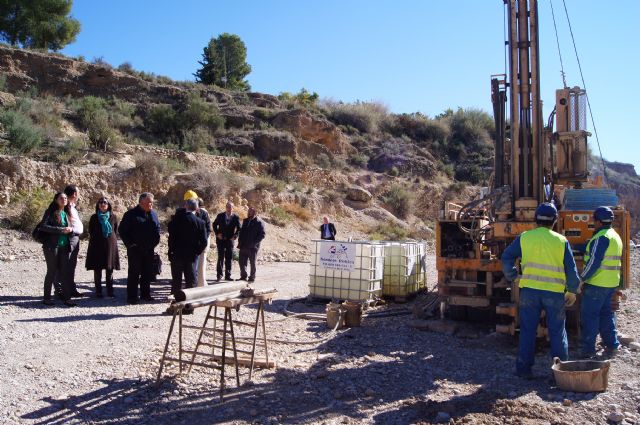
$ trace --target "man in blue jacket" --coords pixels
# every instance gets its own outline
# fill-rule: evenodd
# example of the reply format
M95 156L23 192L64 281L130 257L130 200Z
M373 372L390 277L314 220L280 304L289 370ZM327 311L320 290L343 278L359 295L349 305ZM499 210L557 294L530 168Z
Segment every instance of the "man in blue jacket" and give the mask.
M579 282L579 277L571 248L566 238L552 230L558 216L556 207L550 203L543 203L536 208L535 216L537 228L523 233L515 239L502 254L503 272L507 281L514 281L518 276L515 262L517 258L521 258L522 274L519 279L520 296L519 305L520 331L518 353L516 363L516 375L526 378L533 378L532 369L535 358L535 343L537 330L542 310L546 313L546 319L551 347L551 357L558 357L562 360L568 360L568 344L565 326L565 306L570 307L575 303Z
M154 275L153 265L154 249L160 241L160 226L157 215L153 209L154 195L145 191L139 197L139 204L134 208L129 210L124 214L118 230L121 238L127 249L128 263L127 292L127 300L129 304L137 304L139 300L138 295L138 286L140 289L140 298L146 301L153 301L150 290L150 284Z
M596 356L595 343L599 332L606 354L614 354L620 345L617 336L615 316L611 307L612 297L620 284L623 246L621 238L612 227L614 212L608 207L599 207L594 212L594 218L596 229L593 236L586 246L585 265L581 277L585 283L581 301L581 355L586 358Z

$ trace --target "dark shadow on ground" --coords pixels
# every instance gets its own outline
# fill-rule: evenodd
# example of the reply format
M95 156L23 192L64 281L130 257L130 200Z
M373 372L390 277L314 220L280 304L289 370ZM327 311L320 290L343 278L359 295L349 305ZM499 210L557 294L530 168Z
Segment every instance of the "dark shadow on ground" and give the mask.
M145 422L150 423L217 423L227 421L298 423L320 422L348 416L355 423L368 419L380 424L399 424L433 421L438 411L448 411L455 418L467 415L490 413L499 400L510 399L529 393L537 393L545 399L562 393L551 389L545 378L529 381L518 379L512 375L514 347L500 336L491 335L472 340L465 340L451 336L407 329L409 317L364 319L362 327L348 329L317 346L318 360L311 365L280 364L278 369L257 371L267 383L247 384L247 368L241 368L241 387L236 389L231 366L227 370L227 395L224 402L220 402L218 389L219 371L209 371L185 378L188 391L171 376L175 369L166 371L158 389L151 380L103 380L99 389L62 401L43 399L49 406L23 415L23 419L38 420L40 424L59 424L73 420L100 424ZM448 401L437 401L444 381L448 384L464 386L467 394L450 394ZM292 354L309 350L310 346L298 346ZM374 327L377 335L389 335L389 338L373 340ZM196 389L189 388L189 380L197 379ZM309 324L320 331L321 322L313 322ZM463 348L473 346L472 356ZM162 347L150 347L150 351Z

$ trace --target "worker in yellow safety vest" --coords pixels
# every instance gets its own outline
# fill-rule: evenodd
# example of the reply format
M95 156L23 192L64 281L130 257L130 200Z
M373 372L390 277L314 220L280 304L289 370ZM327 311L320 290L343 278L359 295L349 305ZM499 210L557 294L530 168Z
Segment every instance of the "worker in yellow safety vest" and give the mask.
M580 307L581 313L581 355L585 358L596 356L596 338L599 332L606 354L615 354L620 344L617 337L616 322L614 313L611 306L612 298L620 284L623 246L621 238L612 227L614 212L609 207L599 207L594 212L594 218L596 229L593 236L587 244L584 258L585 264L581 277L584 283Z
M519 280L520 295L519 306L520 329L518 353L516 361L516 375L525 378L533 378L532 369L534 364L536 336L542 310L546 312L546 319L551 347L551 357L557 357L563 360L568 360L568 344L565 326L565 306L573 306L580 281L571 248L566 238L552 230L558 216L557 208L552 203L543 203L538 206L535 213L537 228L523 233L512 242L502 254L503 274L508 281L513 281L519 276L515 261L520 257L522 273Z

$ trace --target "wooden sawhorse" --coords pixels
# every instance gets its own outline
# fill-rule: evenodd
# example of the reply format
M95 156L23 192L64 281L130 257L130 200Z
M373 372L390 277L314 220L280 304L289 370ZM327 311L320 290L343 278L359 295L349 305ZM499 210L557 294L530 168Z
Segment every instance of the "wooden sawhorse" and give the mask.
M172 307L174 312L161 360L156 382L159 383L166 362L178 363L178 374L181 374L188 364L187 374L191 369L193 365L213 369L220 370L220 398L224 401L225 377L225 365L231 361L235 367L236 385L240 386L238 364L249 365L249 379L251 379L253 370L256 363L256 347L261 347L264 351L265 361L260 363L272 368L273 363L269 363L264 311L264 302L270 302L273 298L276 292L272 292L244 298L218 299L207 299L196 301L173 303ZM202 325L198 326L183 324L183 310L188 306L192 308L209 307ZM254 323L241 322L232 318L232 309L239 310L240 306L257 303L258 307ZM193 329L199 331L196 347L192 350L185 349L183 343L183 329ZM233 324L253 327L253 337L250 342L237 341ZM168 351L177 318L178 324L178 358L168 355ZM236 343L249 345L250 349L238 349ZM258 328L262 328L262 341L258 342ZM227 347L233 352L233 359L227 357ZM238 353L250 355L250 357L238 358ZM223 309L223 317L218 316L218 308ZM217 333L221 333L221 345L218 341ZM211 342L204 341L207 336L211 336ZM203 357L206 361L200 361L195 357ZM199 351L206 346L210 351ZM208 328L211 318L213 323L212 327ZM220 350L220 354L216 354L216 349ZM222 322L222 327L217 326Z

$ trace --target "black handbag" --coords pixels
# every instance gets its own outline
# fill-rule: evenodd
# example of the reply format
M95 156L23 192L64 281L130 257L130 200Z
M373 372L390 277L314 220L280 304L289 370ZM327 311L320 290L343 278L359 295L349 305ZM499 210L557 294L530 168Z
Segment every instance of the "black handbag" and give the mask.
M154 277L156 277L162 273L162 261L159 254L154 252L152 263L152 270L153 268Z
M47 237L47 233L42 231L40 228L42 224L42 221L36 225L32 232L32 235L33 239L42 244L46 242Z

